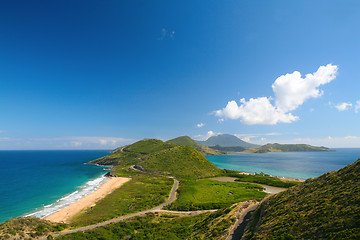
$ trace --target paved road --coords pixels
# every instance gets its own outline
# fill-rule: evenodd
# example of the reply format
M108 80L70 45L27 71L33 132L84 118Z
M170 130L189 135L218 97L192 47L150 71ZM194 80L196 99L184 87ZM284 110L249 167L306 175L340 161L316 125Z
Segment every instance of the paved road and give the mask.
M170 177L174 179L174 183L170 193L169 196L168 200L164 203L154 208L140 212L123 216L121 217L112 219L107 221L92 225L75 229L73 230L65 230L65 231L58 234L54 234L53 237L56 237L76 232L80 231L84 231L88 230L107 225L107 224L119 222L128 219L146 214L152 212L157 212L174 201L176 200L176 191L178 187L179 183L177 179ZM44 240L48 239L45 237L41 237L43 238L39 238L39 240Z

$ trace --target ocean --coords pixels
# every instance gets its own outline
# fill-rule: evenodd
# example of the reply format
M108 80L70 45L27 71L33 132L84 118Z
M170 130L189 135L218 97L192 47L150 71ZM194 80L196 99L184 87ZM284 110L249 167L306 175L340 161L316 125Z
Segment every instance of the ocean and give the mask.
M103 167L83 164L89 161L109 154L109 150L65 150L63 151L0 151L0 223L18 216L29 216L44 217L76 201L87 194L93 191L106 180L103 176L106 172ZM336 152L303 152L281 153L249 154L234 154L215 156L207 156L207 159L220 168L230 169L248 172L262 172L272 175L294 178L305 179L318 176L329 171L337 170L357 160L360 156L360 149L336 149Z
M30 216L43 217L52 213L76 201L87 194L93 191L106 180L103 176L106 172L103 167L83 164L87 162L109 154L110 150L76 150L46 151L0 151L0 223L15 217L24 216Z
M340 149L333 149L337 151L327 152L290 152L256 153L245 153L211 156L206 156L206 158L219 168L235 170L252 173L264 173L275 176L303 179L317 177L327 172L337 170L355 161L360 158L360 148L344 148Z

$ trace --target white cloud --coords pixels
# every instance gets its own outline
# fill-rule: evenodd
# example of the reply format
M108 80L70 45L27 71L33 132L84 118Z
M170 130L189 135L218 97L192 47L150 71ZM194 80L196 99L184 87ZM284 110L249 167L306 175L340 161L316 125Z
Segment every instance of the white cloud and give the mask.
M207 135L200 135L202 134L194 136L194 138L195 140L204 141L213 136L221 134L222 133L216 133L212 131L209 131L205 134Z
M296 116L294 116L290 113L286 113L274 107L270 102L269 98L266 97L256 98L256 99L252 98L247 101L244 98L240 100L240 106L234 101L230 101L224 109L216 111L215 115L222 118L239 119L245 124L249 125L262 124L269 125L273 125L282 122L289 123L300 119Z
M307 99L320 97L324 93L317 87L328 83L335 79L338 68L336 65L329 64L325 66L320 66L318 70L313 74L306 74L304 79L302 78L301 73L295 70L292 74L283 75L276 79L272 87L275 94L275 105L280 109L286 112L292 111L296 109L306 101Z
M240 139L246 142L250 142L251 141L251 137L250 136L248 137L243 137Z
M196 127L200 128L206 125L204 123L200 123L196 125L198 126Z
M360 109L360 100L358 100L357 102L356 100L355 111L357 113L358 113Z
M345 102L341 103L335 106L338 110L339 111L343 111L347 110L352 107L352 103L348 103Z
M283 75L276 79L272 86L275 96L275 104L271 103L272 97L265 97L251 98L247 102L243 97L240 101L240 105L238 105L236 101L229 101L226 107L220 110L214 112L217 117L232 119L239 119L244 123L250 125L258 124L273 125L280 123L290 123L298 120L300 117L292 115L291 111L295 110L309 98L316 98L322 95L323 91L318 88L320 86L328 83L335 79L338 68L336 65L329 64L325 66L320 66L318 70L313 74L306 74L304 79L297 70L290 74Z

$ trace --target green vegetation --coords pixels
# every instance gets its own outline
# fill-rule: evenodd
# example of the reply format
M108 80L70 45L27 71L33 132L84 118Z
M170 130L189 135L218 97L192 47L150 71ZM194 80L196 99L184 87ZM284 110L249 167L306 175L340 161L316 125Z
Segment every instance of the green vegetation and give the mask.
M89 209L87 211L76 216L72 220L72 226L80 226L93 224L128 214L150 209L163 203L167 200L173 184L173 180L166 177L153 176L149 174L138 173L133 176L131 180L101 200L97 202L97 204ZM128 172L125 170L118 170L118 173L124 176Z
M108 155L90 162L90 164L95 164L112 165L120 167L125 167L133 165L137 165L143 170L159 174L164 174L174 176L180 178L198 178L218 175L224 172L207 160L204 156L191 146L179 146L173 143L167 142L165 143L160 140L152 139L145 139L123 148L120 148Z
M220 151L231 152L241 152L245 150L247 148L236 146L238 147L234 146L236 147L223 147L219 145L215 145L217 146L211 146L208 148L215 149Z
M216 209L227 207L235 203L252 199L260 200L266 196L267 194L261 191L263 187L254 184L250 184L230 182L222 182L211 180L200 180L196 181L182 181L178 190L178 196L176 201L167 207L167 208L171 210L186 211L193 210Z
M250 148L244 151L246 153L257 153L278 152L304 152L323 151L334 151L330 149L325 147L318 147L305 144L281 144L275 143L273 144L267 144L263 146Z
M143 157L156 152L175 147L177 145L169 143L165 143L160 140L154 139L144 139L128 146L118 148L110 154L101 158L89 162L89 164L111 165L122 166L127 166L134 165L139 163Z
M161 172L162 174L166 174L180 178L200 178L204 177L213 176L223 173L223 171L215 166L205 158L202 154L197 151L192 147L185 146L179 146L152 154L141 162L141 166L147 170Z
M236 219L234 216L240 205L235 205L235 206L219 210L213 213L205 213L197 216L189 217L181 217L174 215L167 214L159 215L150 213L143 217L139 217L101 227L83 232L79 232L55 238L61 240L70 240L100 239L104 240L123 239L130 239L135 240L146 239L159 240L172 239L170 240L185 239L222 240L226 239L229 227L234 223Z
M296 181L288 181L282 180L276 177L273 177L269 175L262 173L251 175L246 175L234 170L227 170L227 169L223 171L225 171L225 175L231 177L233 177L238 178L234 181L242 182L246 182L257 183L275 187L288 188L299 184L302 182Z
M327 173L315 179L309 179L303 183L288 190L271 197L262 204L262 209L257 211L246 233L246 239L360 239L360 159L354 163L334 172Z
M187 136L180 136L182 137L175 138L168 141L167 142L182 146L190 146L194 148L198 151L204 155L219 155L226 154L226 152L220 150L213 149L199 144L189 137Z
M21 217L12 219L0 224L0 239L31 239L42 236L47 236L51 232L58 232L63 230L68 226L64 224L59 224L37 218L31 217Z
M258 145L252 144L244 141L233 135L227 134L221 134L219 135L210 137L210 138L205 141L196 141L200 144L206 146L214 146L218 145L222 147L242 147L246 149L248 148L260 146Z

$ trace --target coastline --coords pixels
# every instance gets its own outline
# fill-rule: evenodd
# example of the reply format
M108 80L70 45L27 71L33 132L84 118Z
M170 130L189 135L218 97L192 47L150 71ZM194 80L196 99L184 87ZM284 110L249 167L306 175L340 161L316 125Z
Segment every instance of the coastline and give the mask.
M84 210L95 205L97 201L103 198L125 183L130 180L130 178L120 177L109 177L108 180L101 185L94 191L86 195L77 201L68 206L61 209L47 216L43 217L43 219L48 220L53 222L64 223L68 223L72 217Z
M279 176L269 175L269 176L277 178L284 181L291 181L302 182L306 181L306 179L292 178ZM248 175L255 175L255 173L243 172L239 172L239 174Z

